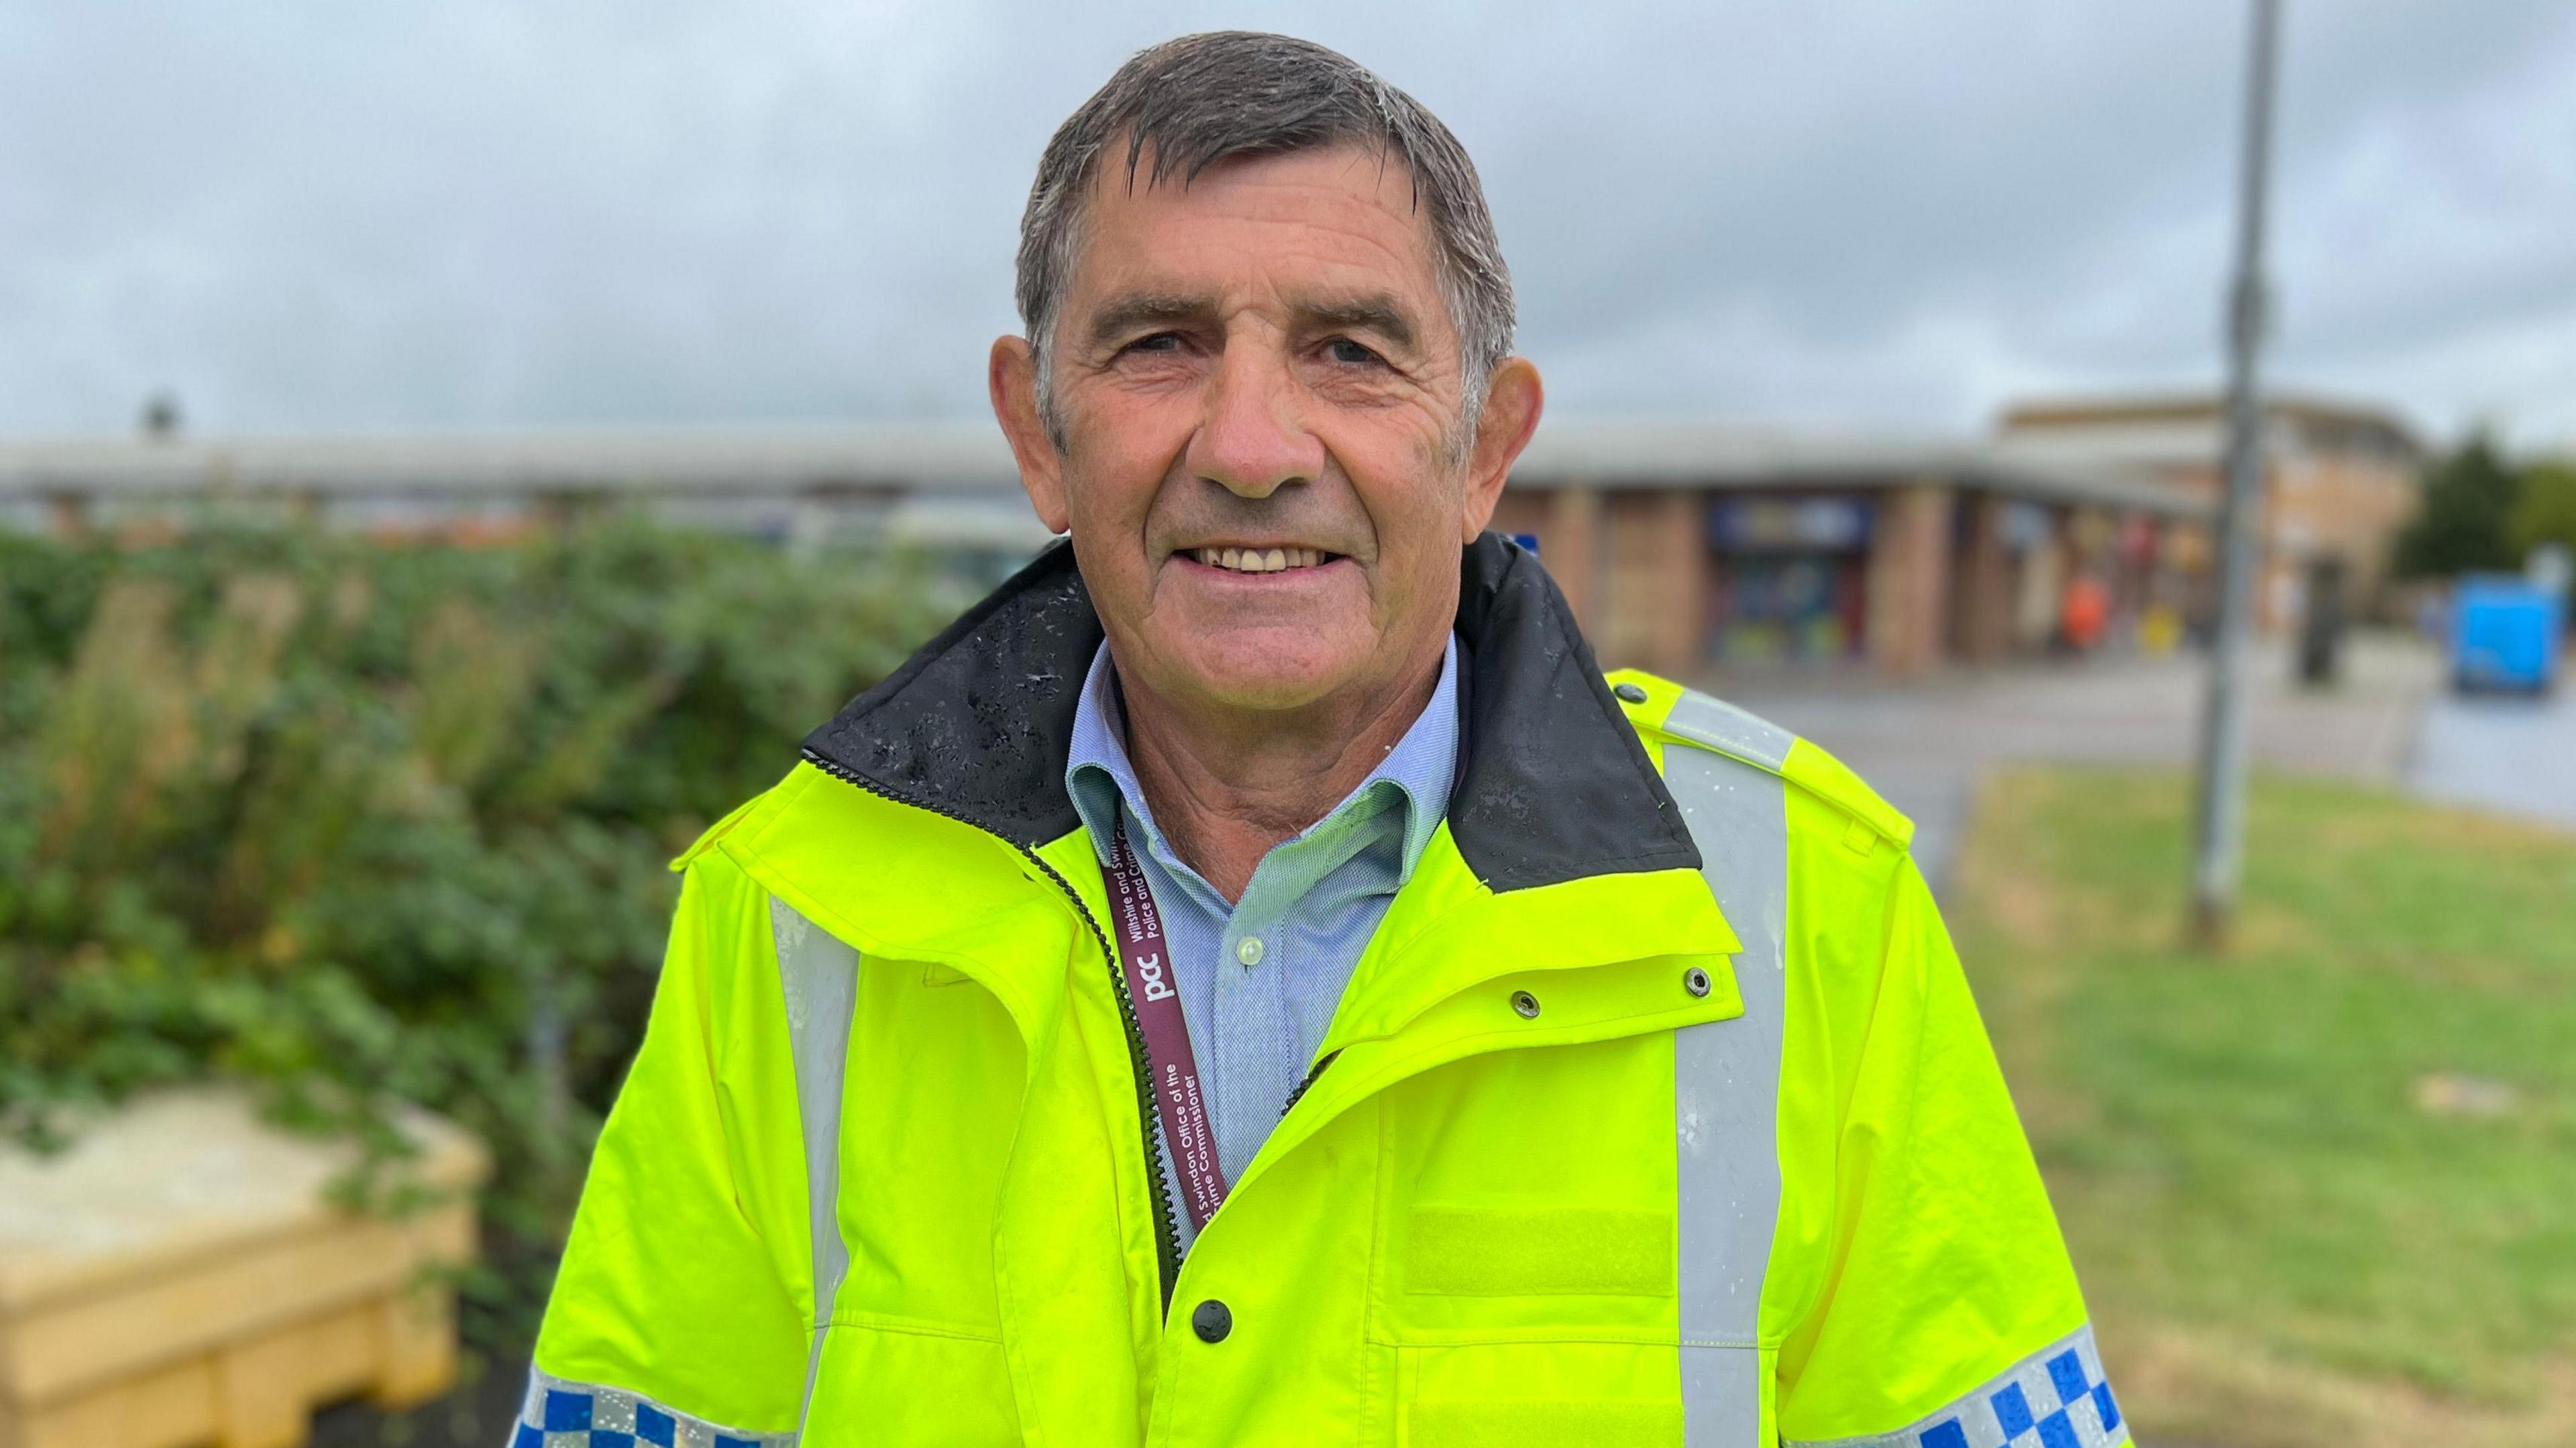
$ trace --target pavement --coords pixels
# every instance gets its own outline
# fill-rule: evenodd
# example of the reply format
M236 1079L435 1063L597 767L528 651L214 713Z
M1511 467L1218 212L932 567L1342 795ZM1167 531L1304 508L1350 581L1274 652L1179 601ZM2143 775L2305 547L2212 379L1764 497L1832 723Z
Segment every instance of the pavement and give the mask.
M1944 884L1983 773L1997 766L2033 762L2188 764L2194 757L2207 673L2200 654L2156 659L2133 656L2050 660L1894 682L1852 675L1713 678L1700 685L1811 740L1838 756L1916 822L1916 858L1937 889ZM2440 661L2432 649L2408 635L2359 635L2350 642L2340 683L2320 690L2296 686L2285 647L2258 648L2249 676L2253 686L2252 755L2257 767L2397 785L2408 780L2419 728L2440 684Z
M2408 786L2425 797L2576 829L2576 688L2562 686L2550 697L2442 694L2427 710L2406 775Z

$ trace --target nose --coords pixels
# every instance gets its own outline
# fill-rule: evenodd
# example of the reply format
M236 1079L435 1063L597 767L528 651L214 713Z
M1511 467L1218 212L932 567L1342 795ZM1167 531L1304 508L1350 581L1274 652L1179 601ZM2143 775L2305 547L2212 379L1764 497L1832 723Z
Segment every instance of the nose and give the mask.
M1239 343L1226 348L1211 379L1204 416L1184 459L1192 475L1213 481L1243 498L1262 499L1286 485L1318 478L1324 466L1324 444L1302 425L1294 384L1285 360L1267 348Z

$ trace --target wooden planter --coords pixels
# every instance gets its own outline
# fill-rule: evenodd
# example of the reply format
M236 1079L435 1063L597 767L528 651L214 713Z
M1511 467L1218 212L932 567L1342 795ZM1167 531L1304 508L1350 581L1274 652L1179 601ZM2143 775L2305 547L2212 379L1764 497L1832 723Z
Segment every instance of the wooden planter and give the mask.
M423 1151L401 1165L402 1179L432 1191L437 1205L390 1221L331 1206L325 1189L355 1158L348 1145L289 1135L259 1121L242 1094L208 1088L151 1097L83 1128L70 1152L48 1159L0 1146L0 1448L291 1448L305 1439L312 1406L364 1391L389 1407L433 1399L451 1384L455 1354L452 1292L436 1269L469 1260L476 1239L471 1192L488 1170L482 1147L456 1128L422 1114L403 1123Z

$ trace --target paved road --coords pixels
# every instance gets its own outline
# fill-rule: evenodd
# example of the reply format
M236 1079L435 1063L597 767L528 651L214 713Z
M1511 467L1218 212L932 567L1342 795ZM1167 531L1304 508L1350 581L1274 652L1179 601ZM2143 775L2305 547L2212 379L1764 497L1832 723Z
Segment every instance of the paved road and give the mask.
M1937 889L1945 880L1981 774L1996 765L2033 761L2188 763L2195 749L2205 670L2197 655L2163 660L2115 659L2048 663L1942 676L1900 685L1861 679L1712 681L1713 690L1834 752L1916 822L1916 856ZM2343 684L2323 692L2292 686L2286 655L2277 649L2258 654L2255 666L2253 753L2260 767L2397 783L2439 668L2431 652L2408 638L2357 639Z
M2406 777L2410 787L2430 798L2474 806L2576 828L2576 688L2561 687L2553 698L2442 695L2428 709Z

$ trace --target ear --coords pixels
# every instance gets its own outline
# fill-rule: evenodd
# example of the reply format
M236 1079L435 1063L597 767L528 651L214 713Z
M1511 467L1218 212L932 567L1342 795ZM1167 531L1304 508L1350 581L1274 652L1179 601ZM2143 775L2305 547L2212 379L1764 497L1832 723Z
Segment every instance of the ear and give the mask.
M1467 485L1463 502L1461 544L1472 543L1490 522L1511 468L1533 435L1544 407L1543 385L1536 366L1525 358L1514 356L1499 362L1490 378L1469 459Z
M1069 532L1069 516L1064 485L1064 459L1044 425L1037 405L1035 356L1026 338L1007 334L993 342L988 363L988 389L995 416L1012 449L1022 484L1041 522L1056 534Z

